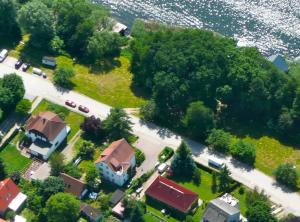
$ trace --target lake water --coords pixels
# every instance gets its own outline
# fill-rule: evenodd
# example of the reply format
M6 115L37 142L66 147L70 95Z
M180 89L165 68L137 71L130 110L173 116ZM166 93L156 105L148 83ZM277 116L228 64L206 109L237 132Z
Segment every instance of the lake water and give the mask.
M257 46L263 54L268 55L275 53L284 54L294 58L300 56L300 0L95 0L111 9L113 15L126 25L131 26L135 18L139 18L156 20L171 24L209 29L220 33L226 36L233 37L239 41L239 45Z

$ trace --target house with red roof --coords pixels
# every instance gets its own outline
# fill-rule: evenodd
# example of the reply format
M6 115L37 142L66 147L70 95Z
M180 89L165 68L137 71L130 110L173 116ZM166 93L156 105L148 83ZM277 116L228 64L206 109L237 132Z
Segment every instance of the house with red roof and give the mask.
M20 209L27 198L27 196L21 192L17 185L9 178L6 179L1 181L0 184L0 215L4 215L6 211L10 209L11 210L16 212Z
M198 194L193 192L162 176L158 176L145 192L146 197L148 201L154 200L159 202L165 205L168 209L185 214L189 213L198 203Z
M70 175L63 173L61 173L60 176L64 182L65 186L65 192L70 193L74 195L78 198L81 199L86 195L88 191L87 186L85 183L80 180L70 176Z
M26 122L25 131L26 136L30 138L32 142L29 148L31 154L40 158L47 160L50 156L59 146L66 138L69 131L69 129L65 122L56 114L52 112L46 111L48 112L42 112L35 116L31 116Z
M98 159L95 162L96 166L100 171L105 179L119 186L123 186L129 178L129 176L136 165L135 152L129 143L123 138L110 144L110 146L102 152Z

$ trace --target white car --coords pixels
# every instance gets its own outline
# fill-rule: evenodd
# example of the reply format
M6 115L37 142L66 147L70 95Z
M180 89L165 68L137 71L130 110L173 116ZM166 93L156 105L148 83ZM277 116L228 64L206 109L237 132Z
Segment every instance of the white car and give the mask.
M157 169L160 174L164 173L168 168L168 165L165 163L163 163L159 165Z
M0 62L3 62L8 55L8 50L4 49L0 52Z

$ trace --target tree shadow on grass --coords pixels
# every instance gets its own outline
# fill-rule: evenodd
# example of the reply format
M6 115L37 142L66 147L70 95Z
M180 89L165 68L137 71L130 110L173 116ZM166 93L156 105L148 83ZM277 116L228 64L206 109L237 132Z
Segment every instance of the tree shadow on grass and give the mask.
M106 74L116 68L121 67L121 63L118 58L108 58L94 62L93 63L86 58L78 58L77 63L89 67L89 71L93 74Z
M137 86L136 84L132 83L130 87L132 92L133 92L136 97L142 98L148 100L151 98L151 94L150 92L146 90L141 87Z

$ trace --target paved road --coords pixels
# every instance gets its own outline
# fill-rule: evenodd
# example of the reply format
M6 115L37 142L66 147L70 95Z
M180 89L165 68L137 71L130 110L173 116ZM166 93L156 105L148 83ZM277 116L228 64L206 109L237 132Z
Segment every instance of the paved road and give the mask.
M232 177L243 184L251 188L257 187L260 189L264 189L267 195L269 195L271 200L276 203L281 205L287 211L300 216L300 196L296 193L292 193L282 188L275 183L273 179L259 171L254 169L250 169L228 157L220 157L225 161L232 173ZM22 76L27 94L36 96L40 96L58 104L63 105L65 100L69 99L74 101L78 104L83 104L91 109L90 115L93 114L103 119L109 114L110 107L94 100L88 97L72 91L66 91L55 87L51 82L40 77L18 71L16 72L18 75ZM153 124L146 123L135 117L131 117L131 121L135 124L133 126L133 131L139 138L137 144L149 157L141 167L150 168L156 161L156 157L163 146L177 147L180 143L182 139L179 135L174 134L168 130L158 127ZM208 157L212 155L207 148L200 144L193 141L188 140L196 160L203 164L207 164ZM11 73L16 71L12 68L4 64L0 64L0 78L5 73Z

